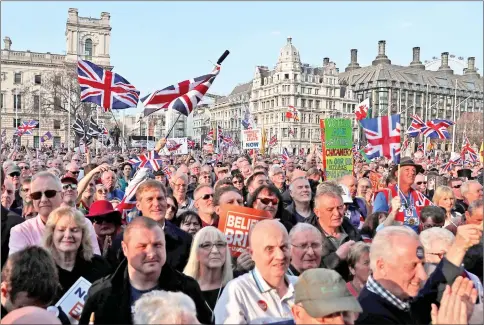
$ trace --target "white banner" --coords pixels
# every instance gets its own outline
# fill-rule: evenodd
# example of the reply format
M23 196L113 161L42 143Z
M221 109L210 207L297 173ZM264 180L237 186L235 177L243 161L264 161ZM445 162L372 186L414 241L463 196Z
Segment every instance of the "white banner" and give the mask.
M261 147L261 130L259 129L252 129L248 130L242 130L243 149L260 149Z
M78 324L83 309L87 294L88 290L92 284L84 278L80 277L75 283L54 306L61 307L63 311L67 314L71 324Z
M146 143L147 143L146 139L142 140L131 140L131 147L134 148L141 148L145 147L146 149ZM155 147L156 142L151 140L148 140L148 150L153 150Z
M188 154L188 144L186 136L185 138L168 138L165 146L160 154L165 155L184 155Z

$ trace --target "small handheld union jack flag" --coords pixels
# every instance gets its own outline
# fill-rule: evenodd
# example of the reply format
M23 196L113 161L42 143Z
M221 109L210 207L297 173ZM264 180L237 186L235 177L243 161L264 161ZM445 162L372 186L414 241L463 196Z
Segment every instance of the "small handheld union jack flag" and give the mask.
M478 158L476 151L472 148L468 139L467 136L464 136L464 139L461 151L461 158L463 162L468 161L472 163L473 163L477 162L477 158Z
M157 152L153 150L142 154L136 158L132 159L131 158L128 162L134 166L132 167L147 168L156 171L160 169L162 165L161 158Z
M139 92L136 88L120 75L104 69L87 60L78 60L77 70L78 72L78 81L81 88L81 102L92 102L103 108L105 112L114 109L124 109L137 106L139 98Z
M195 147L195 141L188 139L187 141L187 145L189 149L194 149Z
M286 162L289 158L289 153L287 149L285 148L284 147L281 158L283 164L287 163Z
M25 135L23 134L32 135L32 130L35 129L38 124L38 121L34 120L30 120L26 122L22 122L22 125L19 125L16 131L15 135L20 136Z

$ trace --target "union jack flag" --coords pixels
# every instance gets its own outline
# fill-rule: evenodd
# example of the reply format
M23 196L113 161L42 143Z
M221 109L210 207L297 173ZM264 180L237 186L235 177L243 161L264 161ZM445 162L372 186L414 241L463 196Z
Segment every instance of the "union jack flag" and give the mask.
M412 121L406 133L407 133L408 136L412 137L416 137L421 133L423 128L425 128L425 122L417 115L410 115L410 116L412 119Z
M417 152L420 151L420 152L424 152L424 145L423 143L419 143L417 148Z
M145 108L144 113L145 117L159 110L163 109L167 110L171 108L186 116L188 116L203 98L219 73L220 71L220 65L216 65L213 71L209 74L192 79L183 81L152 93L148 95L141 100Z
M472 148L468 139L467 136L464 136L464 139L461 151L461 158L464 162L468 161L472 163L476 163L478 158L476 151Z
M278 142L277 137L278 136L274 135L270 138L269 142L269 146L271 147L276 146Z
M126 189L125 195L119 204L116 208L116 210L120 211L122 215L122 219L128 222L131 220L126 220L127 215L136 205L136 192L139 186L149 178L149 168L140 168L136 173Z
M445 172L450 172L456 164L457 165L461 163L461 157L457 157L453 159L451 159L445 164L441 166L442 171Z
M124 109L137 106L139 99L139 92L136 88L120 75L104 69L89 61L79 59L77 64L78 80L81 90L80 98L82 102L92 102L103 108L105 112L115 109Z
M30 120L26 122L22 122L22 125L19 125L17 128L15 135L20 136L25 135L23 134L32 135L32 130L35 129L38 124L38 121L34 120Z
M188 139L187 141L187 145L189 149L194 149L195 147L195 141Z
M404 141L402 145L402 151L404 151L408 148L409 144L409 140L407 134L404 139Z
M287 149L285 148L284 147L281 158L283 164L287 163L286 162L289 158L289 154Z
M369 159L372 159L378 157L385 157L391 160L395 163L398 164L400 160L401 140L401 136L400 115L393 115L389 116L384 116L368 119L362 119L360 122L364 130L364 132L371 149L366 153Z
M435 119L430 121L424 122L419 116L415 115L411 115L412 119L412 123L406 133L411 137L415 137L422 133L426 137L433 139L437 138L440 139L449 139L450 135L447 128L455 123L449 120Z
M161 160L162 160L158 153L157 152L153 150L154 151L149 151L140 155L137 157L128 161L134 167L144 168L151 169L155 171L159 170L160 169L162 165Z
M167 179L171 179L172 175L172 173L168 165L164 164L162 167L162 170L165 174L167 178Z
M168 139L166 143L166 146L169 152L172 152L178 150L182 145L181 143L177 143L175 140L169 139Z
M217 129L218 140L221 141L223 141L224 137L223 133L222 128L221 126L218 126Z
M209 143L213 141L214 131L215 130L211 129L206 136L204 141L205 143Z
M226 135L222 137L224 138L222 139L224 143L230 146L230 145L234 145L234 142L231 136L230 135Z

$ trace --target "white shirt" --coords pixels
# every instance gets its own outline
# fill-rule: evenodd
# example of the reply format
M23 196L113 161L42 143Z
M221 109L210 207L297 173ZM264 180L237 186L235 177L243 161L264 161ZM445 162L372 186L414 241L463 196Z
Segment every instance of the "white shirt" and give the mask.
M276 289L272 288L262 277L256 267L253 270L231 281L227 284L214 309L215 319L215 324L267 324L292 319L291 307L294 305L294 284L298 278L294 276L285 276L286 283L288 283L288 292L280 299Z

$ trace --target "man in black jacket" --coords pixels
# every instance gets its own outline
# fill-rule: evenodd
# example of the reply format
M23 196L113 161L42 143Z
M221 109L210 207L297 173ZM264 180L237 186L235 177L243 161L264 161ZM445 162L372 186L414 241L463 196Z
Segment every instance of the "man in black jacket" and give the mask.
M458 227L455 241L428 280L424 267L425 255L417 234L410 228L399 226L389 226L378 232L371 245L370 252L370 266L372 273L369 277L365 286L360 293L358 298L363 310L359 315L356 324L430 324L430 318L431 304L437 304L446 285L452 285L454 281L465 270L460 266L468 248L481 239L483 229L476 225L466 225ZM424 288L420 290L422 281L426 281ZM464 295L462 299L472 300Z
M165 233L167 258L167 263L177 270L182 271L187 263L192 240L191 236L165 219L165 214L167 206L166 199L166 190L162 183L158 181L150 179L141 184L136 191L137 208L140 212L140 215L152 219L160 224ZM121 248L123 233L114 238L113 244L108 253L108 259L115 269L121 263L124 258Z
M175 292L179 291L188 295L195 302L198 320L202 323L210 323L210 314L205 305L199 285L194 279L175 270L166 263L165 237L159 223L147 217L137 217L126 228L123 237L122 247L126 260L122 262L114 274L99 280L94 283L89 290L79 323L88 324L94 312L94 324L133 324L132 318L134 311L133 307L136 301L145 293L155 290L171 291Z
M2 269L9 255L9 250L10 230L15 226L23 222L25 220L17 214L9 210L2 205L1 208L1 267ZM5 176L3 171L0 167L0 181L1 181L0 185L2 195L5 190L4 182Z
M341 195L330 189L316 193L314 210L315 214L306 219L306 222L316 227L323 234L322 251L322 267L335 270L342 276L345 281L349 281L349 268L346 260L350 249L356 241L361 241L362 239L357 229L353 227L348 218L344 217L344 204Z

